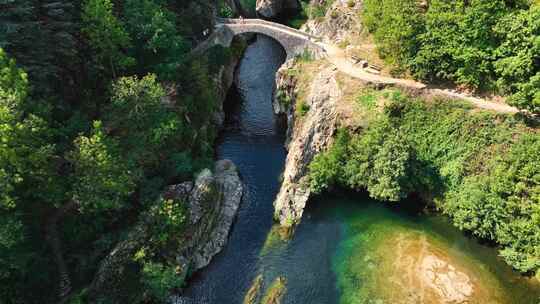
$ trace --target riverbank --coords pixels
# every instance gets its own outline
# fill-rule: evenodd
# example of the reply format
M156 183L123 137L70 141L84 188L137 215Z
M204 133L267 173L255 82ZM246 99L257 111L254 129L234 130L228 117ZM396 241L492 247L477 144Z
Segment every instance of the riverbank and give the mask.
M279 72L278 102L292 118L288 159L284 175L285 181L280 192L289 196L285 199L279 196L276 202L276 215L282 224L289 225L299 219L311 192L326 191L338 185L360 190L367 188L373 198L388 201L398 201L413 193L418 193L434 208L450 216L456 226L482 238L493 240L501 246L501 253L509 264L523 272L536 271L538 265L534 262L537 255L539 229L535 222L538 187L535 168L540 154L540 135L533 123L518 115L505 114L478 109L464 101L446 100L431 96L417 96L395 89L379 90L367 87L355 79L339 73L324 61L300 60ZM318 124L309 124L310 120L325 121L331 116L331 112L336 117L328 127ZM302 193L301 199L289 194ZM332 93L325 93L329 85L332 89ZM323 84L318 81L322 76L325 80ZM317 111L318 103L324 108ZM333 145L337 133L341 134Z
M333 186L338 185L358 190L367 189L374 198L386 201L399 201L411 194L419 194L430 207L448 215L460 229L468 231L481 238L490 240L501 246L500 253L510 265L525 273L534 272L540 267L538 260L540 250L537 199L540 189L537 173L540 136L535 122L514 111L501 111L487 107L478 107L477 103L431 93L432 90L398 89L398 84L381 85L354 77L336 68L333 63L304 56L286 64L279 72L277 79L278 88L274 109L288 117L289 127L287 143L288 153L283 183L275 203L275 217L283 225L291 225L299 221L311 193L331 190ZM330 9L344 13L333 16L330 11L324 19L310 20L304 25L304 30L323 36L327 42L337 44L361 39L359 25L350 15L358 17L361 8L337 2Z

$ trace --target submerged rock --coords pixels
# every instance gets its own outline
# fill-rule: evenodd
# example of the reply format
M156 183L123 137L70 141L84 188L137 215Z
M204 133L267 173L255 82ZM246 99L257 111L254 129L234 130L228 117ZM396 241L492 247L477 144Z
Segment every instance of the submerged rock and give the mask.
M243 304L253 304L257 303L258 298L259 298L261 286L262 286L263 278L262 274L261 274L256 277L246 295L244 299Z
M422 258L420 265L419 277L426 286L434 290L440 297L444 303L466 303L468 299L472 296L474 289L470 277L466 274L457 270L452 264L434 255L427 255Z
M452 249L452 245L431 236L422 231L389 223L377 223L363 228L359 236L355 236L347 244L355 244L346 249L337 267L339 284L345 302L356 299L360 301L377 300L383 303L416 304L423 303L457 304L474 303L504 304L511 302L496 276L472 259Z
M261 302L261 304L280 304L284 295L286 292L286 279L282 277L277 277L274 281L270 286L267 291Z

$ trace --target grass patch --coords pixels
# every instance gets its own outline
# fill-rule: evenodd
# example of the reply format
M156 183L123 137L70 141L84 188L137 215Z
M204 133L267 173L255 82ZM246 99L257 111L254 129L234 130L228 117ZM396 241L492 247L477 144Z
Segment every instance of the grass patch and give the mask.
M296 60L302 62L311 62L315 60L315 58L314 53L307 49L303 49L305 50L300 54L296 56Z
M376 107L377 103L377 96L372 92L368 92L370 93L361 94L357 97L357 101L359 104L367 109L373 109Z
M296 109L295 112L297 117L304 117L310 109L310 106L306 104L303 100L299 100L296 105Z

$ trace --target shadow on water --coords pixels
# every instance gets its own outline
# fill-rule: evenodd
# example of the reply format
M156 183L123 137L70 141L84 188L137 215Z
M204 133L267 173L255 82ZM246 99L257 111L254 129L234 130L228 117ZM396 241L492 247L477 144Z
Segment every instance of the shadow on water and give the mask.
M241 206L227 245L211 264L193 277L185 294L194 303L241 303L249 286L258 273L259 253L272 226L273 202L279 188L279 177L283 169L286 153L283 145L285 140L285 129L278 119L272 113L272 100L275 83L275 73L284 60L285 55L280 45L272 39L259 35L255 42L249 45L237 69L235 83L236 87L229 94L225 105L226 113L226 120L224 129L217 144L217 158L232 160L238 168L245 186L245 190Z

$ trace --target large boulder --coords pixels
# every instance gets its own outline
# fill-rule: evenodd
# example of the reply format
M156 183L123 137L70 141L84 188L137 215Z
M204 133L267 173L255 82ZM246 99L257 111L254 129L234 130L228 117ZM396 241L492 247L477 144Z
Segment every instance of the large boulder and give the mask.
M297 13L301 8L300 0L257 0L256 5L256 11L258 15L264 18L269 19L274 19L282 15L291 14Z
M243 192L243 186L235 165L229 160L216 161L213 172L207 169L200 172L194 182L190 181L171 186L164 192L163 197L169 199L174 199L184 202L189 215L189 223L184 231L178 237L178 248L171 248L163 255L173 257L179 271L179 277L186 277L188 274L207 266L215 255L220 252L227 242L228 236L240 204ZM132 264L135 253L148 244L153 237L151 228L159 223L152 213L148 212L142 216L140 221L136 224L122 241L118 242L114 248L102 261L91 285L88 290L90 297L97 300L105 297L123 302L127 275Z

